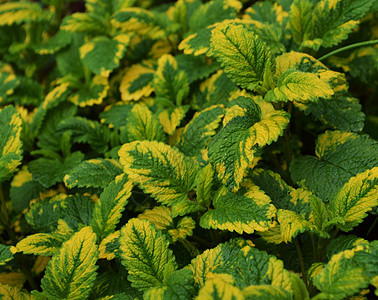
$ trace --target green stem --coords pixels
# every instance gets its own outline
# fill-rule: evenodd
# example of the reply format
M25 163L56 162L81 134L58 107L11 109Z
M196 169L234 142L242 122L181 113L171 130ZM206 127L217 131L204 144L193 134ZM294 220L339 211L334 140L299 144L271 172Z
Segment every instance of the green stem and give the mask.
M378 39L374 40L362 42L361 42L353 44L337 49L317 59L320 61L321 61L331 56L344 51L355 48L364 46L373 45L378 43Z
M295 239L294 237L294 242L296 247L297 253L299 259L302 275L302 277L308 291L309 291L309 286L308 286L306 270L304 264L304 262L302 253L297 236Z
M284 147L284 153L286 164L286 170L288 181L288 182L290 185L294 185L294 184L291 179L289 171L289 167L291 163L292 159L292 153L289 140L290 134L290 122L285 130L283 139ZM291 114L293 109L293 102L289 102L288 109L288 113Z

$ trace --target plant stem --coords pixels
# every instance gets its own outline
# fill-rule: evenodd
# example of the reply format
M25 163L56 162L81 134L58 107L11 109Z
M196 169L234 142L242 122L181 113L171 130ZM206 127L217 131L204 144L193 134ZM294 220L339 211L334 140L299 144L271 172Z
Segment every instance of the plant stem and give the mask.
M378 39L374 40L368 41L366 41L353 44L337 49L317 59L320 61L321 61L331 56L344 51L355 48L364 46L373 45L378 43Z
M304 262L302 252L299 243L297 236L296 238L295 236L294 241L296 247L297 253L299 259L302 275L302 277L308 291L309 291L309 286L308 286L306 270L304 264Z
M317 250L315 241L314 236L314 235L311 231L309 234L311 240L313 252L313 254L315 262L319 261L318 260Z
M378 220L378 218L376 217L373 223L370 227L367 233L367 236L369 236L369 235L376 225Z

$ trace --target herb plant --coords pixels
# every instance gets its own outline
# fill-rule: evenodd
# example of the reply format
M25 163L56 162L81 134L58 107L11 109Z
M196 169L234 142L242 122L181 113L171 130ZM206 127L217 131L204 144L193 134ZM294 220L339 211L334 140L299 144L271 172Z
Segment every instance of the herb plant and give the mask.
M375 86L378 78L377 18L378 6L375 0L280 0L276 1L200 0L159 1L153 0L76 0L0 1L0 198L1 202L0 293L4 299L359 299L378 296L378 242L373 238L378 202L378 124Z

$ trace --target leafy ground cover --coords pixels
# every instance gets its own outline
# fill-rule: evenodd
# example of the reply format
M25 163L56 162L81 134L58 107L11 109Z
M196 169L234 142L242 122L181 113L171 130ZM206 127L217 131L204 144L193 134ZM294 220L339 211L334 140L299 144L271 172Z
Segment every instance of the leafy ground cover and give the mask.
M377 113L378 47L377 0L280 0L276 1L198 0L161 1L145 0L76 0L0 1L0 295L5 299L366 299L378 297L378 242L374 239L378 199L378 120Z

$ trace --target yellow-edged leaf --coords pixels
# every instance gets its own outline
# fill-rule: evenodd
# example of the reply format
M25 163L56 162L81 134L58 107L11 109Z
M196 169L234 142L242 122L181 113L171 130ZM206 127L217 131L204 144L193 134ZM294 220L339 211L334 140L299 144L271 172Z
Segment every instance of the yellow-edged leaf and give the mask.
M96 236L93 232L90 227L84 227L69 240L65 242L59 251L52 258L49 262L44 276L41 282L42 291L46 296L57 299L82 299L88 296L97 274L96 271L97 268L96 263L98 256L98 252L96 244Z

